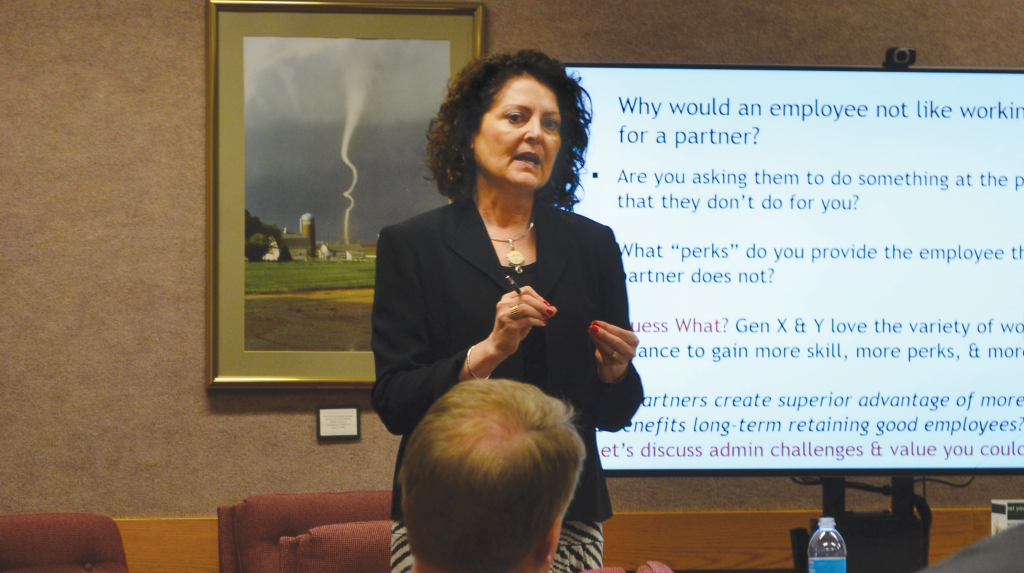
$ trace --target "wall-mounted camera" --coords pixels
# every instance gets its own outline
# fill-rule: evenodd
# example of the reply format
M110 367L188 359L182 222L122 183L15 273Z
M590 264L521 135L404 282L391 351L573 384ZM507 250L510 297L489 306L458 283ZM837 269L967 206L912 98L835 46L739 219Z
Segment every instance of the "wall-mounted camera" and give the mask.
M883 67L887 68L904 69L908 68L916 62L916 50L912 48L900 47L892 47L887 49L885 56L885 60L883 63Z

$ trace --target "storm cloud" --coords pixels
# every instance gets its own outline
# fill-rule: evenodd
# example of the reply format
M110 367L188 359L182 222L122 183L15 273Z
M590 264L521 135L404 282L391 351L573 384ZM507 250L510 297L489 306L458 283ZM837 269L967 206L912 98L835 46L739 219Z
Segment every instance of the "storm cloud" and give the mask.
M374 242L381 227L444 203L423 166L426 128L443 98L449 71L449 46L447 41L334 39L261 37L244 39L246 158L246 209L263 220L297 232L299 217L308 211L316 218L318 239L332 241L343 238L343 225L349 202L342 194L352 185L354 170L344 162L341 151L345 132L351 132L346 151L351 164L358 169L358 181L351 193L354 205L349 217L351 241Z

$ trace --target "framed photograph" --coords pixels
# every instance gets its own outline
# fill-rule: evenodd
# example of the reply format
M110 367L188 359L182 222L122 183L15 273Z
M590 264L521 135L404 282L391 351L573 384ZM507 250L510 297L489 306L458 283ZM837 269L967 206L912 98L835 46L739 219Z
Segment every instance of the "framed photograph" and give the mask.
M483 4L472 3L399 3L307 2L210 0L208 6L208 368L211 387L288 387L367 386L375 379L370 340L377 235L381 228L444 204L425 168L425 133L445 94L448 78L481 53Z

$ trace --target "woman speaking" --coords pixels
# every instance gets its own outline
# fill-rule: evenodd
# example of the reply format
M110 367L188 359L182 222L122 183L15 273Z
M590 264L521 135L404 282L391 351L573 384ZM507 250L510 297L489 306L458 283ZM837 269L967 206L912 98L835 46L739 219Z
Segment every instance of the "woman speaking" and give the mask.
M557 60L535 50L495 55L469 63L450 83L448 93L428 133L428 165L441 193L451 204L383 229L379 236L372 344L377 371L371 401L389 431L402 436L395 473L397 477L407 439L433 402L460 381L498 377L524 381L572 404L587 454L575 495L567 511L553 571L580 571L601 566L603 539L600 522L613 515L596 444L595 430L615 431L627 426L643 398L640 378L631 363L639 340L629 329L625 277L618 247L611 229L573 213L590 122L586 93ZM393 494L392 571L406 571L411 565L401 514L401 492L396 482Z

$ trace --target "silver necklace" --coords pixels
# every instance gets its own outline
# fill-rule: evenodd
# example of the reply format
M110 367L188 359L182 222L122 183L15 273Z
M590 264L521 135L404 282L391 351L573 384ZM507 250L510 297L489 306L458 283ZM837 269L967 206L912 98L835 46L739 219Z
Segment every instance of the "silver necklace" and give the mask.
M525 261L525 257L515 248L514 243L515 240L519 240L525 237L531 232L534 227L534 223L531 221L526 231L518 237L505 239L495 239L489 237L491 241L502 243L507 241L510 247L510 252L506 255L506 259L518 274L523 274L522 265Z

